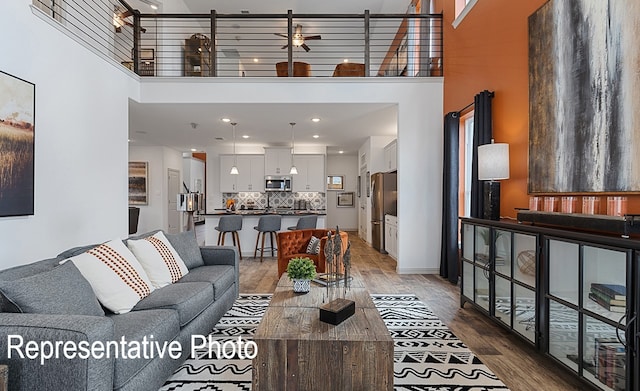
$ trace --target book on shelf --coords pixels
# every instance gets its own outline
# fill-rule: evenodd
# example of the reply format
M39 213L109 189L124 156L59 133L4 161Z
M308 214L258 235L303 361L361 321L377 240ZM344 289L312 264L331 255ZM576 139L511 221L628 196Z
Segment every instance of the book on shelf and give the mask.
M602 293L613 299L618 300L626 300L626 287L623 285L614 284L592 283L591 285L591 289Z
M625 390L626 368L626 355L625 348L616 338L595 338L595 354L596 376L600 382L607 386L612 388L617 391Z
M592 288L590 292L595 296L596 296L603 300L610 305L621 306L626 306L626 299L624 300L618 300L614 299L598 290Z
M593 301L597 303L604 308L609 311L613 312L624 313L626 310L626 306L622 306L612 305L609 304L598 296L593 293L589 293L589 298Z

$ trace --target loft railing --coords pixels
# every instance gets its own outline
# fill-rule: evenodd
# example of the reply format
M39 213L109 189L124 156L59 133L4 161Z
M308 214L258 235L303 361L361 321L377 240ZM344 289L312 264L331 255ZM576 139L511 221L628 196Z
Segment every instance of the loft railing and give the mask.
M253 77L300 76L324 77L339 76L364 77L373 76L396 77L419 77L442 76L442 14L370 14L367 10L360 14L295 14L291 11L285 14L219 14L214 10L206 14L142 14L132 8L123 0L95 0L91 2L76 0L33 0L49 11L53 18L77 33L87 35L82 41L94 46L101 52L141 76L170 77L192 76L209 77Z

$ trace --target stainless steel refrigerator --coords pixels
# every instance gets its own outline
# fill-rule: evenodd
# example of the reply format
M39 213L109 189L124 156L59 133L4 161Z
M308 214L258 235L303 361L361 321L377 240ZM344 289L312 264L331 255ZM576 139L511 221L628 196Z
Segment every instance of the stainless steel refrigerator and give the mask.
M385 214L397 215L397 173L376 173L371 175L371 195L372 219L371 223L372 241L373 248L385 254Z

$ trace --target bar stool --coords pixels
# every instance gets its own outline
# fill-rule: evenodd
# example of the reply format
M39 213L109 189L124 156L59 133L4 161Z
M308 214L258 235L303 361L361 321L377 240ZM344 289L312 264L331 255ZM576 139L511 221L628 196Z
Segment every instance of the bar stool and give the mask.
M238 215L224 215L226 216L221 216L218 225L214 228L219 231L217 245L224 245L226 233L232 233L233 245L238 247L238 251L241 259L242 259L241 247L240 246L240 241L238 233L242 228L242 216Z
M271 244L271 256L274 257L274 241L275 233L281 229L281 215L269 215L260 217L258 222L258 226L254 227L258 232L254 254L254 258L256 258L258 249L258 244L261 232L262 234L262 244L260 249L261 253L260 261L263 262L263 255L265 248L265 234L269 233Z
M314 229L316 228L317 219L317 215L311 215L307 216L304 216L299 218L297 222L296 226L292 226L288 227L288 230Z

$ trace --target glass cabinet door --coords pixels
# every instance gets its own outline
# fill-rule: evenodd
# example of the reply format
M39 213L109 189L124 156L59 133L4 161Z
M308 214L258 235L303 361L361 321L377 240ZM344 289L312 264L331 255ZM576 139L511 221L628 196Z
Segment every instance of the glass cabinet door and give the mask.
M624 340L618 340L616 333L616 327L600 321L587 315L585 319L583 335L583 361L584 367L583 376L603 390L610 390L612 389L616 391L625 390L626 372L626 349L624 344ZM620 331L618 334L624 339L624 332Z
M535 291L528 289L514 283L514 298L515 302L514 311L514 320L513 329L530 341L535 343L536 339L536 298Z
M579 357L578 353L579 339L579 334L578 311L550 299L549 304L549 322L548 326L549 342L549 354L551 355L575 371L578 372Z
M495 317L508 326L511 326L512 303L511 294L511 281L496 275L495 280L495 294L494 298L495 308Z
M519 233L515 233L513 239L513 253L515 258L513 270L513 278L518 281L532 288L536 289L536 271L537 255L536 236Z
M495 243L494 252L495 260L494 258L495 270L496 272L510 278L512 274L512 259L511 232L502 230L495 230Z
M583 250L583 286L582 299L584 308L616 322L622 317L626 310L626 278L627 252L584 245Z
M474 300L474 281L473 270L474 266L471 263L463 261L462 263L463 281L463 295L468 298Z
M474 261L481 266L485 266L489 261L489 248L491 231L489 227L480 226L476 226L475 233Z
M463 253L462 255L464 259L471 261L475 258L473 257L474 247L474 225L468 224L462 224L463 238Z
M571 303L577 306L578 304L579 251L579 245L575 243L549 239L548 242L548 277L549 285L548 290L551 295Z

